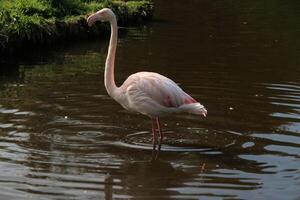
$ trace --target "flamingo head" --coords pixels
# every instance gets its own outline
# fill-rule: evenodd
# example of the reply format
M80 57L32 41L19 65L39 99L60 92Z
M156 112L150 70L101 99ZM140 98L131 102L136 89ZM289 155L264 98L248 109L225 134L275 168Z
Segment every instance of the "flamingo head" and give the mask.
M94 22L99 21L105 22L106 21L110 21L111 19L114 15L113 11L111 9L107 8L104 8L100 10L95 13L90 15L87 19L88 26L92 26Z

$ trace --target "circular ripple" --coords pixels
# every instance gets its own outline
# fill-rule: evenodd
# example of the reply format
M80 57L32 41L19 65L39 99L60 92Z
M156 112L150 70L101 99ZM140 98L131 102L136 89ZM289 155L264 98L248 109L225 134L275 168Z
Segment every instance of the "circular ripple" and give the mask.
M231 132L203 129L190 129L189 132L173 132L169 131L164 133L164 139L161 151L179 151L194 152L213 151L219 149L226 148L235 144L239 135ZM122 146L130 148L144 149L148 149L148 150L152 149L152 134L148 132L139 132L130 134L123 138L121 142L117 142L116 145Z
M58 128L51 128L47 129L40 134L44 139L50 139L53 143L62 147L66 147L70 148L75 147L87 147L91 148L92 147L97 148L99 144L100 145L101 145L103 141L98 138L104 138L104 133L99 131L89 130L79 131L76 129L72 129L72 127L70 126L64 126L66 127Z
M91 138L95 138L104 136L104 133L100 131L97 131L87 130L85 131L79 131L77 134L77 136L82 137Z

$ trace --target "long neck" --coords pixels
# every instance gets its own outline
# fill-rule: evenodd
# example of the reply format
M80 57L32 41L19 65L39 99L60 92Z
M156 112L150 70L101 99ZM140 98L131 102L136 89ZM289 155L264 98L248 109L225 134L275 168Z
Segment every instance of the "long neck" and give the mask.
M109 45L108 54L106 59L105 70L104 81L105 79L105 86L107 91L109 95L113 97L115 96L117 91L117 87L115 83L114 74L115 57L117 44L118 31L117 28L117 21L115 16L113 16L110 21L111 29L111 35Z

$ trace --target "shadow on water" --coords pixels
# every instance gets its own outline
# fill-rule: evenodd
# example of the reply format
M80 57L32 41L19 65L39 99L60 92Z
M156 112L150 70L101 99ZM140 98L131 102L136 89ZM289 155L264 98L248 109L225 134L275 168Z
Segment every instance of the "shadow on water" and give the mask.
M162 120L166 138L157 160L151 162L151 123L148 118L126 112L107 95L103 85L103 70L108 42L94 41L69 45L26 61L20 61L16 64L1 64L0 83L0 199L7 199L105 199L149 198L164 199L295 199L299 198L300 170L299 160L300 150L300 121L299 48L299 3L295 1L284 3L277 1L251 1L243 2L225 1L188 1L183 8L181 1L156 1L156 20L149 27L129 28L126 37L121 37L118 42L116 78L119 85L128 75L137 71L156 71L171 78L208 108L209 114L207 118L189 115L170 116Z

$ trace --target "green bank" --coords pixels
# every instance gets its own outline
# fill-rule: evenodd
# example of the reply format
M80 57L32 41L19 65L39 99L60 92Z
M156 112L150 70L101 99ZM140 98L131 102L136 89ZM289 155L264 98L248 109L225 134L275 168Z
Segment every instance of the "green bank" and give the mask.
M104 0L1 0L0 5L0 59L4 59L14 55L21 54L26 50L38 47L52 45L62 41L68 41L80 38L82 39L96 36L101 32L108 32L108 27L104 24L99 24L90 29L86 23L86 17L90 14L102 8L107 7L111 8L118 15L118 22L121 26L142 24L150 20L153 14L153 5L151 1L140 0L126 1Z

